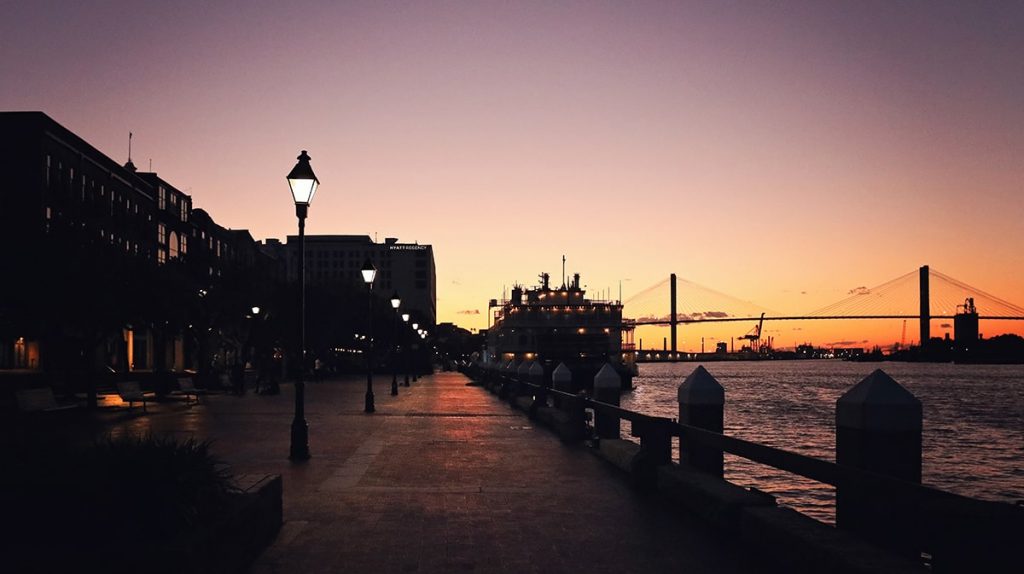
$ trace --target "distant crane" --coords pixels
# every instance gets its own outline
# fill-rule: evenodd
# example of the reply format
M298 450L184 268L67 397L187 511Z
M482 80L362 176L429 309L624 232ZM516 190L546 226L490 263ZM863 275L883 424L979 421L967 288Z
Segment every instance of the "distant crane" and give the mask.
M904 319L903 321L901 338L900 343L900 349L901 349L905 348L905 344L906 332L907 321Z
M742 340L750 341L750 349L755 352L759 351L759 346L765 313L762 313L757 326L747 333L739 337Z

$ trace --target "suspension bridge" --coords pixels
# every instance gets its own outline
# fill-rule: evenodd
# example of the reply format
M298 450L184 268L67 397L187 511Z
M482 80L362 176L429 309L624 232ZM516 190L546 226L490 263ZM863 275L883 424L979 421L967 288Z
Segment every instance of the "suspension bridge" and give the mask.
M763 321L776 321L892 319L918 321L920 341L926 343L931 340L931 319L963 320L966 316L966 325L974 324L974 337L977 338L977 320L1024 320L1024 308L930 268L927 265L872 288L862 287L851 290L848 296L830 305L797 314L780 313L752 302L740 299L680 278L674 275L644 290L625 301L625 311L635 326L651 325L670 326L671 346L665 350L677 353L677 326L686 324L752 321L758 322L755 332L743 337L753 342L759 340ZM682 286L683 296L678 295Z

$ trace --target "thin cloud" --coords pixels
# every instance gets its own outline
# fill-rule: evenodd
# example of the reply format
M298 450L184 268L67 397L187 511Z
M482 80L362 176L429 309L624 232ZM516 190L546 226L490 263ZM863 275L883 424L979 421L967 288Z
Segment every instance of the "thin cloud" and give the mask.
M706 312L682 313L677 314L677 320L682 321L699 321L707 319L715 319L733 317L729 313L720 311L704 311ZM655 316L653 315L648 315L635 318L640 322L668 322L672 319L670 315Z
M854 341L850 340L848 341L840 341L832 342L825 344L828 346L839 347L855 345L864 344L868 343L868 340Z

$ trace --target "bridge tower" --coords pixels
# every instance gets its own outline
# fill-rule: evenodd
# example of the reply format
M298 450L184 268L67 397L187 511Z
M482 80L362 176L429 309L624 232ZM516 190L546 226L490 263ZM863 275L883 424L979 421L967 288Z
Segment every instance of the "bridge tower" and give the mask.
M930 338L930 309L929 286L929 265L923 265L919 271L920 297L920 344L923 349L929 344Z
M670 320L671 336L671 351L673 354L677 353L677 327L678 323L677 316L677 284L676 273L671 273L670 290L671 318Z

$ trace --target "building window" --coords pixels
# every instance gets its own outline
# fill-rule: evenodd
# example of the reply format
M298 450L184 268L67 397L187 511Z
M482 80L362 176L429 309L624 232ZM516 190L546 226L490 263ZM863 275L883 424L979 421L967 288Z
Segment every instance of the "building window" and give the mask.
M177 232L171 231L168 237L169 255L169 259L174 260L179 257L179 238Z
M166 207L166 189L162 186L158 186L158 209L163 211Z

